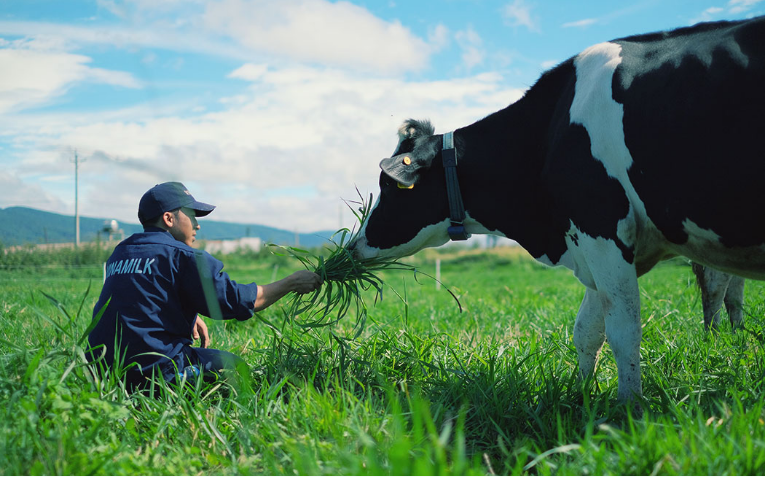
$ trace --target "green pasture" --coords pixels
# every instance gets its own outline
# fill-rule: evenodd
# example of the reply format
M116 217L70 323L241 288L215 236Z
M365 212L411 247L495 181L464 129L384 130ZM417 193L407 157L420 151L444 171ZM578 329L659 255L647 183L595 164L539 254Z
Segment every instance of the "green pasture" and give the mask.
M84 360L82 338L101 288L103 254L27 253L25 257L5 255L0 275L0 474L356 474L516 474L745 475L765 473L765 351L763 347L763 284L747 282L745 305L747 330L733 334L727 325L716 337L703 333L700 297L687 261L668 261L640 279L643 329L642 366L645 399L638 410L616 404L616 365L606 344L593 383L579 384L572 331L583 288L566 269L549 269L529 259L520 249L430 249L406 260L422 273L385 273L383 299L375 304L371 290L366 300L369 307L363 330L351 314L331 328L304 328L288 319L289 302L285 299L246 322L208 322L213 346L240 354L251 365L251 372L214 385L159 386L155 397L127 393L117 376L95 380ZM225 270L238 282L270 282L299 268L297 260L265 253L224 256ZM432 280L436 259L441 259L441 280L461 303Z

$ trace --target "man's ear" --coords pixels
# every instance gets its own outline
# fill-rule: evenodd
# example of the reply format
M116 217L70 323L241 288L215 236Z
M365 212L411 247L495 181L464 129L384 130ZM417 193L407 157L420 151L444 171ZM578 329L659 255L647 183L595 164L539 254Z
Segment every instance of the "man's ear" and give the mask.
M174 224L176 219L175 215L171 212L167 211L169 212L164 212L160 218L160 223L164 225L166 227L171 229Z

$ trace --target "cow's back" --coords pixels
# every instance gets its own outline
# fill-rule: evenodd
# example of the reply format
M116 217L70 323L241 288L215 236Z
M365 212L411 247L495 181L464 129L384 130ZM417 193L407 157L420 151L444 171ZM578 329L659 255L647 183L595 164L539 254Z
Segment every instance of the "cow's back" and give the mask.
M765 21L764 17L748 21L711 23L664 33L625 38L590 48L576 58L577 84L571 111L571 124L582 124L588 132L593 159L602 163L609 176L618 180L631 204L638 231L658 230L665 241L658 246L729 271L749 270L748 275L765 279L765 221L760 219L765 207L765 141L761 136L765 127ZM634 246L639 262L641 256L661 256L665 251L650 250L656 241L653 236L646 240L638 236L629 245Z
M655 41L620 41L623 59L614 76L614 99L624 105L625 142L635 162L629 171L630 180L644 202L647 214L669 241L682 245L689 238L682 223L687 219L703 229L714 231L726 246L751 246L765 243L765 221L759 219L765 208L765 188L761 186L765 173L765 141L762 137L765 124L765 24L765 18L750 22L712 26L692 34L679 34Z

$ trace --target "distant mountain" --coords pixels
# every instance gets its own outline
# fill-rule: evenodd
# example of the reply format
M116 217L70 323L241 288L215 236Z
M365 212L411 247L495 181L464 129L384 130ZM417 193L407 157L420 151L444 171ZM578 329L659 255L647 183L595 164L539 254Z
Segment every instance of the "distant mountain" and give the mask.
M0 243L5 246L50 243L73 243L75 238L74 217L23 207L10 207L0 210ZM285 245L298 245L308 248L324 245L334 231L323 231L299 234L285 230L254 224L245 224L214 221L203 219L202 226L197 236L197 240L215 240L236 239L244 237L258 237L265 242L269 242ZM110 223L112 219L81 217L80 216L80 243L94 241L100 236L102 240L108 238L108 232L104 232L104 228ZM119 228L123 230L126 237L143 229L139 224L125 223L119 222Z

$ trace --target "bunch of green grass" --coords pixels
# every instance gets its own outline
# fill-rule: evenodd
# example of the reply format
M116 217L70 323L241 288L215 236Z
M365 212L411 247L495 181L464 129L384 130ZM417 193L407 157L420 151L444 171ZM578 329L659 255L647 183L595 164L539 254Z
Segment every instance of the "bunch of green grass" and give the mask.
M330 326L337 323L354 310L356 318L354 340L362 333L367 317L367 305L364 298L365 291L373 290L374 301L381 300L383 296L384 283L379 274L384 271L397 271L412 272L416 281L419 274L435 280L432 276L420 272L415 266L400 262L393 258L376 258L360 260L355 257L349 247L356 239L369 217L372 206L372 194L367 201L359 194L360 201L345 201L358 221L353 229L343 228L334 233L324 248L329 254L325 257L302 249L269 244L269 246L282 252L272 251L277 255L289 255L300 261L305 268L318 274L325 283L321 288L311 293L302 295L294 294L290 306L289 318L299 326L306 329ZM461 306L456 296L447 287L446 289L456 300L461 312ZM406 299L392 288L390 288L404 303Z

